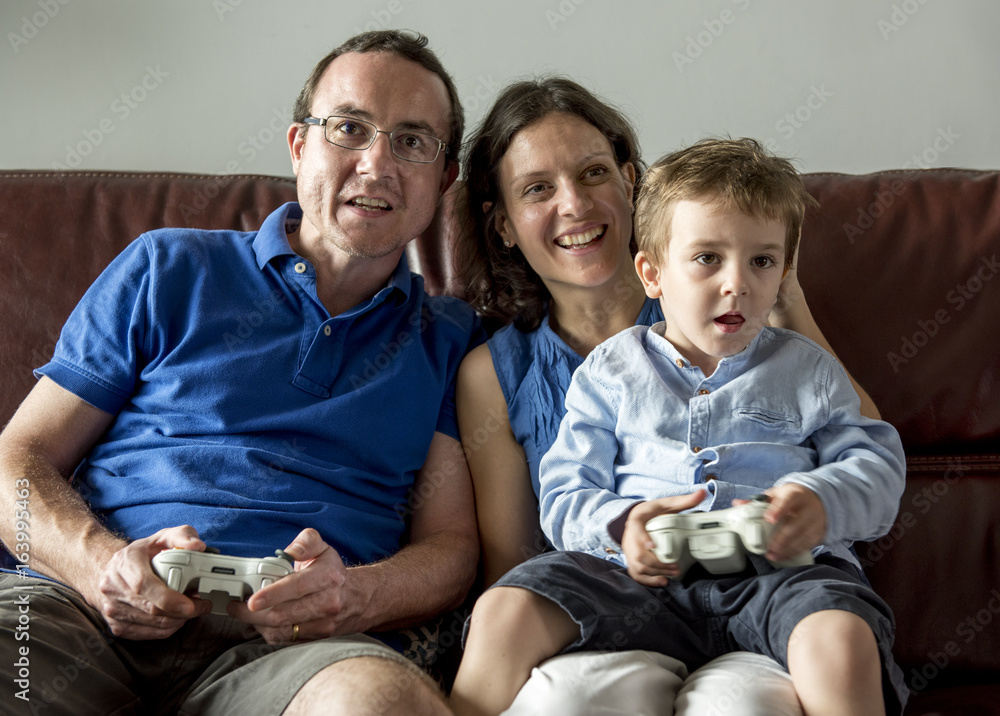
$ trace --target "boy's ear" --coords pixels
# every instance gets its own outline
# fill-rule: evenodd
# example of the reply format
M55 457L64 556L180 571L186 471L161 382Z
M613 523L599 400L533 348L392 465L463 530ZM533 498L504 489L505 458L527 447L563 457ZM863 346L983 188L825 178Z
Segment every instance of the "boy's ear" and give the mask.
M657 299L661 297L663 292L659 280L659 268L649 258L644 251L639 251L635 258L635 268L642 283L646 294L650 298Z

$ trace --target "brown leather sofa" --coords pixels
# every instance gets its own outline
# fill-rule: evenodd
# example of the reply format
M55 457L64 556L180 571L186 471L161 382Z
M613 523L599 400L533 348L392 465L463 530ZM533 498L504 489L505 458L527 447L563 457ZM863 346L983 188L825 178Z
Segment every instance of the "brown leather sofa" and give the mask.
M815 318L843 362L875 400L885 418L900 430L908 456L907 487L895 526L886 538L856 547L876 590L888 600L897 615L896 655L914 692L907 714L1000 714L1000 275L1000 173L941 169L864 175L810 174L805 183L821 204L805 221L799 274ZM279 177L79 172L5 171L0 176L0 425L6 422L35 381L30 370L48 360L63 321L87 287L115 254L144 230L165 226L255 229L276 206L295 197L293 180ZM447 211L409 250L412 267L424 274L430 291L461 294L450 251L458 232Z

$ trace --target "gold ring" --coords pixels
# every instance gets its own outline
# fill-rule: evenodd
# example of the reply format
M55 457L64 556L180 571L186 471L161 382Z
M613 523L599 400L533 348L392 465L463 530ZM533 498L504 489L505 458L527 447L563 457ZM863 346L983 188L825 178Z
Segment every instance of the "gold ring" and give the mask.
M299 624L293 624L292 631L291 642L296 642L298 638L299 632Z

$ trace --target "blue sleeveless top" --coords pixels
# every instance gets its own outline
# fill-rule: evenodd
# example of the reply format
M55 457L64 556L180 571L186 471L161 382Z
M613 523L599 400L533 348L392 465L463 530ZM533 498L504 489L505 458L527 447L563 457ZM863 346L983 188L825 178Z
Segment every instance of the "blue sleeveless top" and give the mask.
M488 341L496 373L507 404L509 419L514 436L526 453L533 489L537 498L539 491L539 463L555 440L560 423L565 413L565 395L574 372L585 360L564 342L550 327L547 314L538 328L525 334L511 324L499 330ZM647 298L636 320L636 325L651 325L664 319L658 300Z

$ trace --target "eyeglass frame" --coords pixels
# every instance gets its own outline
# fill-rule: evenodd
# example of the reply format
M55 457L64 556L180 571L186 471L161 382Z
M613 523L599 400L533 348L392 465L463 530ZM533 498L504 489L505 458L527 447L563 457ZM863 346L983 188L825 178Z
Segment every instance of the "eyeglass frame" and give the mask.
M334 146L357 151L364 151L372 147L379 134L386 134L389 138L391 154L399 159L413 163L426 164L433 164L442 153L447 157L451 149L446 142L433 135L421 131L399 129L390 131L380 130L376 125L369 121L345 115L331 115L325 118L318 118L310 115L302 119L301 124L324 127L324 139ZM331 119L344 119L374 128L367 146L361 147L349 147L332 141L327 134L327 127ZM393 141L393 135L400 131L427 137L438 142L437 152L432 160L421 160L404 157L396 153Z

